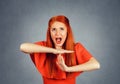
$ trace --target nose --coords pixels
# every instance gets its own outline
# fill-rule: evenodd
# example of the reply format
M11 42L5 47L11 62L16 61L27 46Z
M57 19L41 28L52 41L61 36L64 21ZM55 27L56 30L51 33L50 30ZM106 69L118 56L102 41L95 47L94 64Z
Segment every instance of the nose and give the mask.
M56 32L56 35L60 35L60 31L58 29Z

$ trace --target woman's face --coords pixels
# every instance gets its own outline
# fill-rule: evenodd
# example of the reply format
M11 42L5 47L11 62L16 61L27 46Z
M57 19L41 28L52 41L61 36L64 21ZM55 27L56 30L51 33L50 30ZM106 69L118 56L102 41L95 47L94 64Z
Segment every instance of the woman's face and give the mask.
M64 43L66 39L67 35L67 28L64 23L60 22L56 22L58 21L54 22L51 26L50 30L50 34L55 46L55 48L59 49L63 47L62 46Z

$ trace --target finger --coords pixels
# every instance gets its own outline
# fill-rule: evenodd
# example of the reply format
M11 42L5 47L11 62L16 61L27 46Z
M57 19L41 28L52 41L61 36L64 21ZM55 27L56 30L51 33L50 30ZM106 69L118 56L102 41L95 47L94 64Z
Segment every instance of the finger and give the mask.
M63 69L59 63L58 62L56 63L61 70L63 70Z
M71 50L67 50L61 49L57 49L57 53L55 54L60 54L69 53L73 53L75 51Z
M59 66L58 62L56 60L56 64Z
M60 53L57 57L58 62L60 62L61 61L61 57Z
M61 55L60 57L60 58L63 63L64 59Z
M74 51L70 50L65 50L64 54L65 53L74 53Z
M63 56L59 56L58 55L57 60L60 65L62 62L62 58L61 57Z
M56 64L61 68L61 65L57 60Z

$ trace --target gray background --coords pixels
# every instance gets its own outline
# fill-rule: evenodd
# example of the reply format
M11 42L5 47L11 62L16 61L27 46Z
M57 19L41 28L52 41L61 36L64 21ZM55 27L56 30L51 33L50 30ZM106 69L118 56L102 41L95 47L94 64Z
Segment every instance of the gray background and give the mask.
M46 34L47 24L50 17L55 15L62 14L66 15L70 20L71 25L73 29L74 35L76 42L81 42L93 55L101 64L101 69L99 70L88 72L83 73L82 75L77 78L77 84L119 84L120 82L119 78L120 72L120 60L119 62L120 56L119 57L120 49L120 1L118 0L0 0L0 54L0 84L42 84L42 80L41 76L37 70L36 69L29 57L29 55L27 55L19 51L19 47L21 43L26 42L33 42L46 39Z

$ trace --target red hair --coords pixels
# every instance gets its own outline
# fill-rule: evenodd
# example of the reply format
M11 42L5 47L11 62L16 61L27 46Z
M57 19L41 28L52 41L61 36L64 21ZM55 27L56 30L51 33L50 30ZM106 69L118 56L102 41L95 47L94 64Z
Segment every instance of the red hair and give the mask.
M67 37L65 41L65 42L62 47L64 48L62 49L70 50L74 50L74 46L75 42L74 44L74 39L72 31L68 18L63 15L57 15L59 16L54 16L49 20L47 34L47 47L51 47L54 48L55 47L53 42L51 38L50 31L51 25L55 22L57 21L60 22L64 23L67 28ZM65 54L66 56L65 55L66 59L65 62L67 66L71 66L76 64L75 63L74 53L69 53L71 54ZM54 61L52 61L56 56L53 55L55 54L49 54L51 53L47 54L47 60L49 64L50 73L52 73L52 71L55 71L55 67L56 66L52 65L56 63L50 63Z

